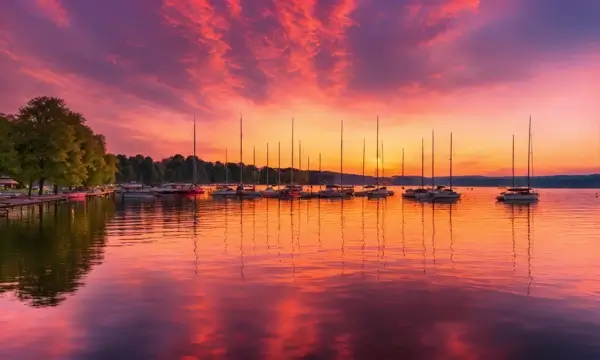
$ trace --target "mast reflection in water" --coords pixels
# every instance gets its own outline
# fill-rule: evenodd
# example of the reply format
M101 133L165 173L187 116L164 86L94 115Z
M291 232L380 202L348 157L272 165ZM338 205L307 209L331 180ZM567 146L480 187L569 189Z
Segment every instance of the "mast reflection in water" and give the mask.
M543 203L532 205L491 204L495 189L465 192L465 199L456 204L425 204L394 197L383 200L355 199L339 201L295 200L281 202L275 199L213 201L208 198L113 202L103 200L66 204L45 210L43 217L35 215L0 222L0 358L5 359L183 359L473 359L591 359L600 357L600 292L598 260L600 231L600 204L591 192L547 190Z

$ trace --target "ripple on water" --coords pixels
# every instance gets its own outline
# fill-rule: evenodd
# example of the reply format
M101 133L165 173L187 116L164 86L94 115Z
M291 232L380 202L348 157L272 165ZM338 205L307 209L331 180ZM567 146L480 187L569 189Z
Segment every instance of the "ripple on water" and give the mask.
M579 359L600 357L600 294L598 252L600 202L590 190L543 190L541 202L531 206L494 203L495 188L464 191L464 198L457 204L422 204L395 197L377 201L359 198L341 201L213 200L208 198L113 202L102 200L62 205L40 217L13 219L0 225L0 298L1 316L0 358L181 358L188 355L200 358L394 358Z

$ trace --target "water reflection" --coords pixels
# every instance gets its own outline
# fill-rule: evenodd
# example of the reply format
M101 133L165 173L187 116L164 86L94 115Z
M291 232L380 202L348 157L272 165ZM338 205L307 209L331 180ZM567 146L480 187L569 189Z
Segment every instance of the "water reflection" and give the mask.
M581 201L581 196L548 193L537 206L495 205L485 190L469 192L459 204L414 203L397 198L375 201L368 199L333 201L279 201L271 199L248 201L197 199L167 200L151 204L143 202L118 203L118 209L108 207L94 216L89 204L59 206L57 218L49 210L42 219L8 222L10 241L0 240L0 305L4 317L0 333L0 358L102 358L357 359L470 359L587 359L600 357L600 317L597 304L600 299L597 242L600 232L597 216L600 204ZM35 310L26 305L47 295L48 289L18 302L16 283L34 272L54 290L55 299L74 294L53 309ZM44 276L48 267L61 276L78 277L58 287ZM39 223L44 224L45 242L39 242ZM228 251L228 244L239 244L239 250ZM87 225L79 232L71 223ZM193 261L195 275L189 270Z
M72 202L61 206L40 207L38 218L30 218L20 221L8 221L0 226L2 237L0 241L0 294L13 294L20 300L34 307L56 306L62 303L68 295L74 293L82 284L82 278L95 266L102 262L105 242L105 225L113 215L115 210L114 203L110 200L99 199L87 202Z

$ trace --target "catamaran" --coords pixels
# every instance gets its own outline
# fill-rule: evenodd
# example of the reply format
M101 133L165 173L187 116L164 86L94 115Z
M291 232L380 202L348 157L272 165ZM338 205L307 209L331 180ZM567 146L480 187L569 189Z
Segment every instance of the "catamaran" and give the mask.
M507 189L495 198L501 202L535 202L539 200L539 193L531 188L531 167L532 148L531 144L532 140L531 127L531 115L529 121L528 151L528 156L527 163L528 167L527 172L527 187L515 187L515 158L514 135L513 135L512 158L512 187Z
M383 187L380 187L379 180L379 118L377 115L376 140L376 178L376 188L370 191L367 196L371 198L386 198L389 194L387 188Z
M453 167L452 156L453 149L452 132L450 135L450 169L449 184L449 188L442 186L437 186L437 188L430 192L430 196L432 201L454 201L460 199L461 194L453 190L452 185L453 174L452 171Z

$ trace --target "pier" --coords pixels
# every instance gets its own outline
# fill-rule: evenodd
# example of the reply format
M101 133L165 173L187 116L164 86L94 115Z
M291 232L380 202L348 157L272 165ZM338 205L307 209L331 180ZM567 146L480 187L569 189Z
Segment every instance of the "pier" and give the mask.
M69 194L60 194L56 195L45 195L28 197L24 195L20 196L16 195L4 197L0 195L0 217L7 217L11 209L24 207L32 205L41 205L64 202L71 200L75 201L83 199L83 196L76 198L71 198ZM103 197L114 195L114 190L105 190L101 191L87 192L84 198Z

